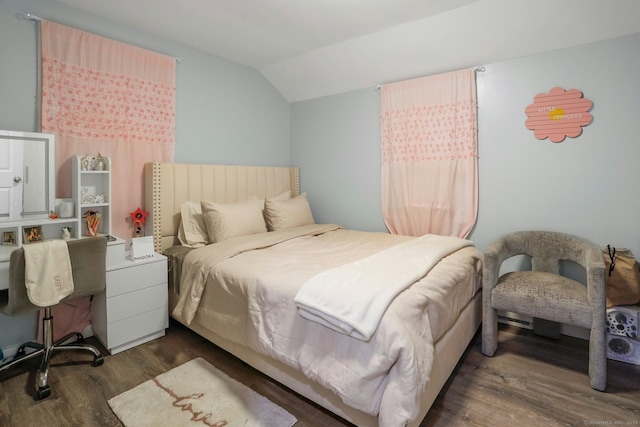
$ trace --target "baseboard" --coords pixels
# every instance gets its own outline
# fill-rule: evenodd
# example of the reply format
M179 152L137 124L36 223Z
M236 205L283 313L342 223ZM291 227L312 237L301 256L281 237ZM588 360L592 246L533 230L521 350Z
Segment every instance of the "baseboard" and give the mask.
M91 323L90 325L89 323L81 332L84 338L86 338L94 336L94 334Z
M499 310L498 313L498 322L509 325L531 330L533 329L533 319L531 318L517 313Z
M498 311L498 322L509 325L519 327L525 329L532 330L534 319L517 313L505 311ZM566 324L561 324L560 334L584 340L589 340L589 329Z
M17 353L17 351L22 344L23 343L1 348L2 352L3 358L2 360L6 359L11 358ZM81 332L84 338L95 336L91 325L87 325ZM34 341L38 338L34 337Z
M14 357L21 344L17 344L19 345L15 345L3 348L2 349L4 359L8 359Z

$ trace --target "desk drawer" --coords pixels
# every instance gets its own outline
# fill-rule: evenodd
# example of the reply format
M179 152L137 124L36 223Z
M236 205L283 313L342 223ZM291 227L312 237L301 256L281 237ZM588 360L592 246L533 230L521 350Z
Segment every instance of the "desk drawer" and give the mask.
M111 324L118 321L136 316L141 313L145 312L168 305L168 297L167 284L164 283L159 285L153 286L136 291L126 293L109 298L107 306L107 323Z
M123 268L107 271L107 279L106 294L107 298L122 294L131 292L162 283L167 283L168 275L166 265L166 258L164 260L136 265L133 263L128 264L127 268Z
M155 332L165 330L168 326L168 308L165 306L137 315L137 316L109 324L108 331L108 347L113 348Z

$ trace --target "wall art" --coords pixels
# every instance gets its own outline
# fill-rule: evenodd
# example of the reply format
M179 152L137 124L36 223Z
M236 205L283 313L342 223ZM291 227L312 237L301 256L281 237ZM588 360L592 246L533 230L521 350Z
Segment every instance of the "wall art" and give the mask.
M528 117L525 123L527 128L534 131L534 136L541 140L546 138L555 143L561 142L567 137L575 138L582 133L582 128L592 122L592 116L589 112L593 105L592 101L583 97L583 93L576 89L566 90L560 87L554 87L547 93L541 93L535 96L533 104L526 107L525 112Z

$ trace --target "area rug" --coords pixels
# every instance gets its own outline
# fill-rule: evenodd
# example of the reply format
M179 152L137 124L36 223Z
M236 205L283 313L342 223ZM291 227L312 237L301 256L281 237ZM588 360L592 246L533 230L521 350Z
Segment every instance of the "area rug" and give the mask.
M217 369L202 358L196 358L137 386L109 400L108 403L116 415L126 427L158 426L229 427L291 427L297 422L295 417L277 405Z

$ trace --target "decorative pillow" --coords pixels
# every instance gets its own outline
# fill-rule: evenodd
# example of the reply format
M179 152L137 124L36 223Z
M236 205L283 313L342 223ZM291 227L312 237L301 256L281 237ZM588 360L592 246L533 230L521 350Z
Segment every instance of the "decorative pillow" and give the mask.
M224 204L205 201L201 202L203 217L206 226L209 242L213 243L222 241L232 237L259 233L267 231L265 222L262 211L263 207L263 203L262 199L252 198L241 202Z
M181 211L181 221L178 233L178 238L183 246L195 248L207 245L209 242L206 226L202 215L201 204L200 202L185 202L180 205Z
M278 200L271 198L266 198L264 208L267 225L270 231L280 230L315 223L312 214L305 192L303 194L288 200Z

